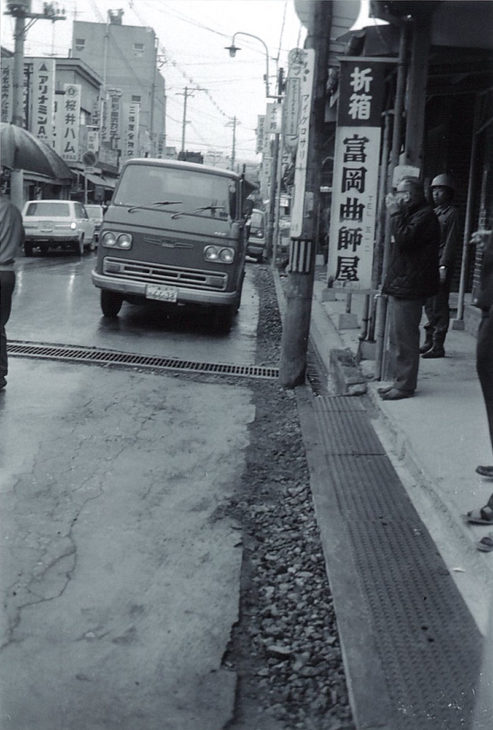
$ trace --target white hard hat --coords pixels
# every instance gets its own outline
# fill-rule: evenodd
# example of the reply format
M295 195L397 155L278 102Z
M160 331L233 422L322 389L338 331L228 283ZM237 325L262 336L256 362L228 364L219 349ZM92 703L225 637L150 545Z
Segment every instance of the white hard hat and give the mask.
M431 184L431 188L436 187L445 187L449 188L455 192L455 184L451 176L447 174L440 174L433 178Z

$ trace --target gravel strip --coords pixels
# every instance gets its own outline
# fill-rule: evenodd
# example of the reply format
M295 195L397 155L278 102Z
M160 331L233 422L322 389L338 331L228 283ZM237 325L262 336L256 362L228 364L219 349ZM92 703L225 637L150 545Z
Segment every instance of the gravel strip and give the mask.
M227 730L323 730L354 730L352 720L334 610L312 503L308 470L301 434L294 393L281 389L277 383L258 382L253 386L257 417L250 427L251 442L247 454L247 465L237 497L227 511L242 524L244 553L239 624L234 629L223 664L237 672L239 677L236 714ZM267 265L256 265L254 272L260 299L260 315L257 336L257 364L277 366L279 360L281 324L272 274Z

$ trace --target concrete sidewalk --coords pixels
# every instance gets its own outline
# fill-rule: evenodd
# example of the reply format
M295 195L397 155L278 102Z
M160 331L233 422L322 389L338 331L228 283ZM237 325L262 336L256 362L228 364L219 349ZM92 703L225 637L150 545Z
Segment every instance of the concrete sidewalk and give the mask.
M468 332L451 329L447 336L445 359L421 360L418 387L415 397L395 402L381 401L376 390L383 383L374 380L375 360L363 360L360 364L363 397L371 402L372 422L415 508L428 530L481 632L485 634L493 585L493 555L476 550L476 541L490 531L490 527L467 525L461 516L471 509L483 506L493 491L493 480L483 479L474 473L477 465L493 463L485 411L475 368L475 337ZM349 349L355 356L358 350L360 328L347 328L346 305L346 292L337 292L335 301L324 301L326 288L322 270L317 269L314 291L310 336L327 368L331 373L331 353L336 349ZM352 293L351 309L357 323L361 322L365 295Z

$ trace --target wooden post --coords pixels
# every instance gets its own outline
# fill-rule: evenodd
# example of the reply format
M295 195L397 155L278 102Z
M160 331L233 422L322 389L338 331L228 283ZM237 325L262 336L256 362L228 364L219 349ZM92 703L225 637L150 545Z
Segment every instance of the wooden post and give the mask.
M428 69L428 63L430 44L431 22L428 16L422 18L418 16L414 22L411 45L411 58L408 75L407 102L407 116L405 146L405 164L415 166L423 171L423 147L425 116L426 92Z
M305 48L315 50L315 62L309 131L306 182L304 194L303 228L301 236L291 239L286 296L286 307L281 344L280 377L281 385L286 388L292 388L304 383L311 313L316 252L315 224L314 215L319 208L320 184L320 161L324 158L321 150L326 90L332 9L332 3L321 0L316 0L313 5L314 18L305 43Z

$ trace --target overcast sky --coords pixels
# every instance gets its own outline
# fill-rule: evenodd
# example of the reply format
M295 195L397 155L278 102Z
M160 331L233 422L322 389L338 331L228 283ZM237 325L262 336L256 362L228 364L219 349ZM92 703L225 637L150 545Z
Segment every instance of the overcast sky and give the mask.
M224 48L230 44L233 33L241 31L259 36L268 46L271 93L275 90L276 66L287 68L287 54L290 49L303 44L305 33L295 13L293 0L113 0L61 0L59 9L65 8L66 20L53 23L43 20L37 21L27 34L24 55L44 55L67 56L71 41L72 21L105 22L107 9L124 9L123 24L128 25L149 26L154 29L160 44L159 50L163 63L161 70L166 82L168 107L166 125L167 145L181 147L184 87L199 87L207 91L197 91L188 101L186 149L202 151L215 150L230 154L232 143L232 128L227 122L235 116L238 120L236 152L237 159L255 159L255 131L258 115L265 112L265 87L263 78L266 68L265 52L260 41L243 36L237 36L236 44L243 49L232 59ZM13 19L9 16L2 16L2 45L13 50ZM42 0L32 0L32 11L42 11Z

